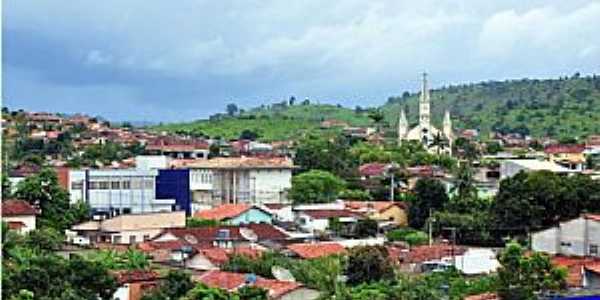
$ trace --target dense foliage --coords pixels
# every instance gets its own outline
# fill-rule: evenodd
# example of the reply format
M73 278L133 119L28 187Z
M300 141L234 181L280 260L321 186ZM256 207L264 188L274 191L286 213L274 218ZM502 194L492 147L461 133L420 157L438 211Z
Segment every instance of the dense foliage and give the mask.
M441 182L435 179L428 178L418 179L414 189L415 197L409 208L409 222L412 228L423 228L431 213L435 211L441 210L448 201L448 196L445 188Z
M431 92L431 111L434 123L441 124L444 111L450 109L455 127L460 129L471 128L480 129L484 138L492 130L504 133L513 132L536 136L567 137L580 137L600 132L600 76L582 77L577 73L568 78L542 80L532 79L510 80L501 82L493 81L445 87ZM418 117L418 94L405 93L402 97L391 97L383 107L387 120L395 126L400 107L406 107L409 122L416 122Z
M428 235L424 232L411 228L400 228L394 230L388 231L386 234L387 239L392 242L397 241L402 241L407 243L408 245L413 246L426 244L428 241Z
M289 197L293 200L294 204L321 203L325 203L335 201L338 195L345 185L345 182L334 175L326 171L317 170L313 170L294 176L292 179L292 187L289 192Z

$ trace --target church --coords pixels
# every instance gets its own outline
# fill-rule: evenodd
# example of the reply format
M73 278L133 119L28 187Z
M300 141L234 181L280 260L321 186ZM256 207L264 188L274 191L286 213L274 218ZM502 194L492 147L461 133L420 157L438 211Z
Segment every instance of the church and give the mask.
M404 109L405 108L401 108L399 117L398 128L398 142L399 146L403 141L415 140L421 142L428 151L435 153L442 153L451 154L451 147L453 140L452 125L449 111L446 110L443 122L443 127L441 131L431 124L430 113L430 93L427 80L427 74L423 72L422 87L419 102L419 123L410 130ZM434 141L437 139L442 139L446 142L440 145Z

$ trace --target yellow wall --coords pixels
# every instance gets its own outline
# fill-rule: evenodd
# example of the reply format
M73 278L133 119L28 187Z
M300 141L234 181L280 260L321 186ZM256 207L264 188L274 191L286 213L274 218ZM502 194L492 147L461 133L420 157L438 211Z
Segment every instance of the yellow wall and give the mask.
M395 222L398 226L408 226L407 212L403 209L395 205L394 205L389 208L379 213L375 213L369 217L373 219L381 221L391 221Z

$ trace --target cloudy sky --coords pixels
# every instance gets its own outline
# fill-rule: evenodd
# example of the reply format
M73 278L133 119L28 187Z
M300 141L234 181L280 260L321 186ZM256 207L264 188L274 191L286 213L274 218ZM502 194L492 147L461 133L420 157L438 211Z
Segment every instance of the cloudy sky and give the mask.
M485 80L529 77L554 78L579 72L583 74L600 73L600 1L489 1L364 1L303 1L124 0L78 1L62 0L3 0L3 102L12 109L21 108L34 111L79 112L103 116L113 120L158 121L194 120L224 110L226 103L235 102L244 108L279 101L293 95L299 99L309 98L318 102L365 106L382 104L389 96L418 90L420 72L427 70L434 86Z

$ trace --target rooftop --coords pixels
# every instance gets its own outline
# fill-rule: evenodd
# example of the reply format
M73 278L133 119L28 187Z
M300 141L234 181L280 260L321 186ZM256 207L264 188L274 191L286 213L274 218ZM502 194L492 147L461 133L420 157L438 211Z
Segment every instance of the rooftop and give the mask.
M210 287L220 288L229 291L233 291L247 284L252 284L247 282L248 274L228 272L216 270L213 270L194 277L194 279L203 283ZM276 299L302 286L301 284L295 282L266 279L256 275L256 281L253 283L257 287L262 288L267 290L270 299Z
M547 154L559 154L566 153L575 154L582 153L585 149L585 145L561 144L557 144L559 145L550 145L546 147L545 146L544 152Z
M11 216L21 216L36 215L37 212L35 208L27 202L23 200L17 199L7 199L2 202L2 216L6 217Z
M217 220L222 220L236 217L240 215L253 208L260 209L256 207L248 204L224 204L214 208L200 211L196 212L193 216L202 219Z
M340 218L358 218L362 216L355 212L345 209L324 209L322 210L303 210L302 213L307 215L314 219L319 219Z
M546 170L557 173L568 173L573 171L553 162L534 159L510 159L505 161L507 161L521 166L527 169L535 171L542 170Z
M293 169L294 167L293 163L290 159L283 157L219 157L206 160L204 159L191 161L186 163L185 166L191 168L221 169Z
M295 253L302 258L307 259L317 258L320 257L338 254L342 254L346 252L346 250L341 244L333 242L325 242L321 243L305 243L291 244L287 246L288 249Z

